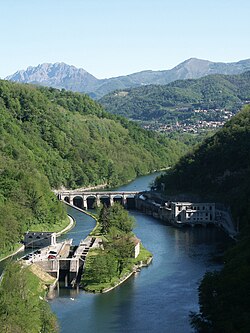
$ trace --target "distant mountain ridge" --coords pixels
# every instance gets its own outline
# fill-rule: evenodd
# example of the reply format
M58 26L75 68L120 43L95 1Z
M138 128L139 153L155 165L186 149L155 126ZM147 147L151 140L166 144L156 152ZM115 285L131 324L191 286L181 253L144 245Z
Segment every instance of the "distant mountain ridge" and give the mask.
M126 117L133 120L146 121L158 121L162 123L167 123L176 122L176 119L188 119L193 116L193 109L225 109L230 110L235 113L240 109L242 105L250 102L250 70L241 74L235 75L227 75L217 74L210 75L197 79L178 80L165 85L150 85L114 91L102 97L99 101L108 112Z
M94 98L99 98L112 91L119 89L123 89L136 87L153 84L164 85L177 80L193 79L203 77L212 74L240 74L250 69L250 59L242 60L238 62L227 63L215 62L195 58L191 58L181 63L172 69L159 71L146 70L128 75L104 79L98 79L83 69L63 63L57 63L51 64L47 63L41 64L35 67L29 67L25 70L20 70L4 79L24 83L30 83L62 89L71 90L77 92L83 92L88 94Z

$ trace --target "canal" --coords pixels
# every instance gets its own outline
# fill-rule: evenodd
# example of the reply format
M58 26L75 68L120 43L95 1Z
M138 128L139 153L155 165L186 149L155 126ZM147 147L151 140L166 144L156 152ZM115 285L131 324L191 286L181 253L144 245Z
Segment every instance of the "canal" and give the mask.
M151 265L132 277L122 285L107 294L90 294L70 289L60 289L56 298L50 301L51 308L58 317L61 333L81 332L98 333L148 332L187 333L192 332L189 322L189 311L198 311L198 295L197 288L200 280L206 271L220 269L220 265L213 260L222 252L227 242L227 237L220 231L215 228L188 228L176 229L160 221L136 211L130 212L136 219L135 233L142 241L145 247L151 251L154 257ZM75 217L77 224L64 238L73 238L76 244L90 232L94 225L93 219L86 215L79 212L73 208L69 208L69 214ZM138 178L134 181L124 186L117 188L117 190L146 190L157 175L156 173Z

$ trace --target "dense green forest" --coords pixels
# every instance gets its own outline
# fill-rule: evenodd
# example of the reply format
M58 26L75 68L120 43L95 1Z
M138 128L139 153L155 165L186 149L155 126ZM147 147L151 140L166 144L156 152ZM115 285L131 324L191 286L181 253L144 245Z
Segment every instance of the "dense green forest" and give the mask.
M135 120L146 121L152 121L156 120L162 123L174 123L178 120L193 121L196 116L197 119L200 115L194 113L193 109L223 109L225 108L234 112L240 109L242 105L246 100L250 100L250 71L239 75L212 75L197 79L193 79L176 81L166 85L151 85L115 91L106 95L99 100L108 112L121 115ZM216 113L211 116L205 120L216 120Z
M63 186L69 188L106 183L111 186L123 183L139 175L170 165L176 161L182 152L184 146L160 136L142 130L134 124L126 120L106 113L101 106L93 101L87 96L80 94L48 88L39 88L32 86L13 83L6 81L0 81L0 131L1 135L0 144L0 170L1 174L0 183L0 253L3 254L11 250L16 242L21 239L21 235L35 224L42 224L47 225L47 229L65 219L65 212L51 192L51 188L57 188Z
M250 287L249 283L250 279L250 230L249 226L250 216L250 106L247 106L233 118L220 130L213 136L207 139L199 146L180 160L170 172L157 180L158 188L164 182L167 192L184 192L197 193L203 197L223 202L231 207L234 220L239 223L240 233L240 239L225 257L225 265L221 272L210 273L206 274L199 288L200 313L192 315L192 323L198 332L221 333L244 333L250 331L250 322L249 318L250 308L250 303L249 299Z
M0 311L1 333L54 333L58 332L57 322L55 316L51 313L49 305L44 300L46 289L45 285L30 271L28 267L22 267L18 262L10 265L6 268L2 282L0 286Z

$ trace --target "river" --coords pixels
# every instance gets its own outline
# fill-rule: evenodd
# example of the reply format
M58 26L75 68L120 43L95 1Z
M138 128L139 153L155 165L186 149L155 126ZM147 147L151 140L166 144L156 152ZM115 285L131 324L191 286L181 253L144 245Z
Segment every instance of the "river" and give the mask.
M220 269L220 265L212 259L221 252L227 242L227 237L219 230L215 228L186 228L178 229L166 225L160 221L135 211L130 213L136 218L135 233L142 241L146 248L152 252L154 257L151 265L147 268L143 268L137 275L132 277L122 285L107 294L88 294L83 291L77 292L71 289L60 289L56 298L50 301L50 305L58 318L60 327L60 333L122 333L145 332L156 333L160 332L175 333L187 333L192 332L189 322L189 311L198 311L198 294L197 290L198 284L205 272L209 270ZM69 213L75 217L77 224L67 235L62 237L73 238L76 244L87 235L94 225L93 219L86 215L79 212L73 208L69 208ZM117 188L117 190L145 190L158 174L157 173L138 178L134 181L124 186Z

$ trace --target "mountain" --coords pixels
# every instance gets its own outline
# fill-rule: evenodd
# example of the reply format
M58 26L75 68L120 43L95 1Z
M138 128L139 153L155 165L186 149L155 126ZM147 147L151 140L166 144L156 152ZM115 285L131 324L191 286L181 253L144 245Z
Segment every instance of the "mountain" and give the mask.
M83 69L79 69L73 66L68 65L64 63L55 63L53 64L45 63L39 65L36 67L29 67L25 70L18 71L12 75L6 77L6 81L7 80L24 83L30 83L39 85L52 87L60 89L64 89L74 91L86 91L90 87L96 84L99 81L95 77Z
M191 79L172 82L167 85L152 85L115 91L104 96L99 101L109 113L122 115L133 120L150 121L158 121L164 123L169 123L179 121L184 118L186 122L195 116L194 109L219 109L226 108L233 111L237 111L245 101L250 100L250 71L237 75L211 75L203 77L199 79Z
M250 326L249 314L250 308L250 286L249 282L250 276L250 230L249 226L250 216L250 116L250 105L246 107L234 117L220 130L213 136L207 139L199 146L179 161L172 170L158 181L158 188L163 182L167 190L182 193L195 193L208 200L223 202L231 207L232 215L240 230L239 240L224 258L224 266L221 271L207 273L203 279L199 288L199 296L200 312L191 316L191 323L196 332L250 332Z
M25 70L18 71L14 74L6 77L7 80L25 83L32 83L56 88L88 93L92 98L99 98L108 93L115 90L153 84L164 85L176 80L180 80L198 78L212 74L240 74L250 69L250 59L244 60L238 62L228 63L212 62L195 58L191 58L181 63L177 66L170 70L154 71L148 70L124 76L115 77L106 79L98 79L84 70L63 63L47 64L42 64L35 67L29 67Z

